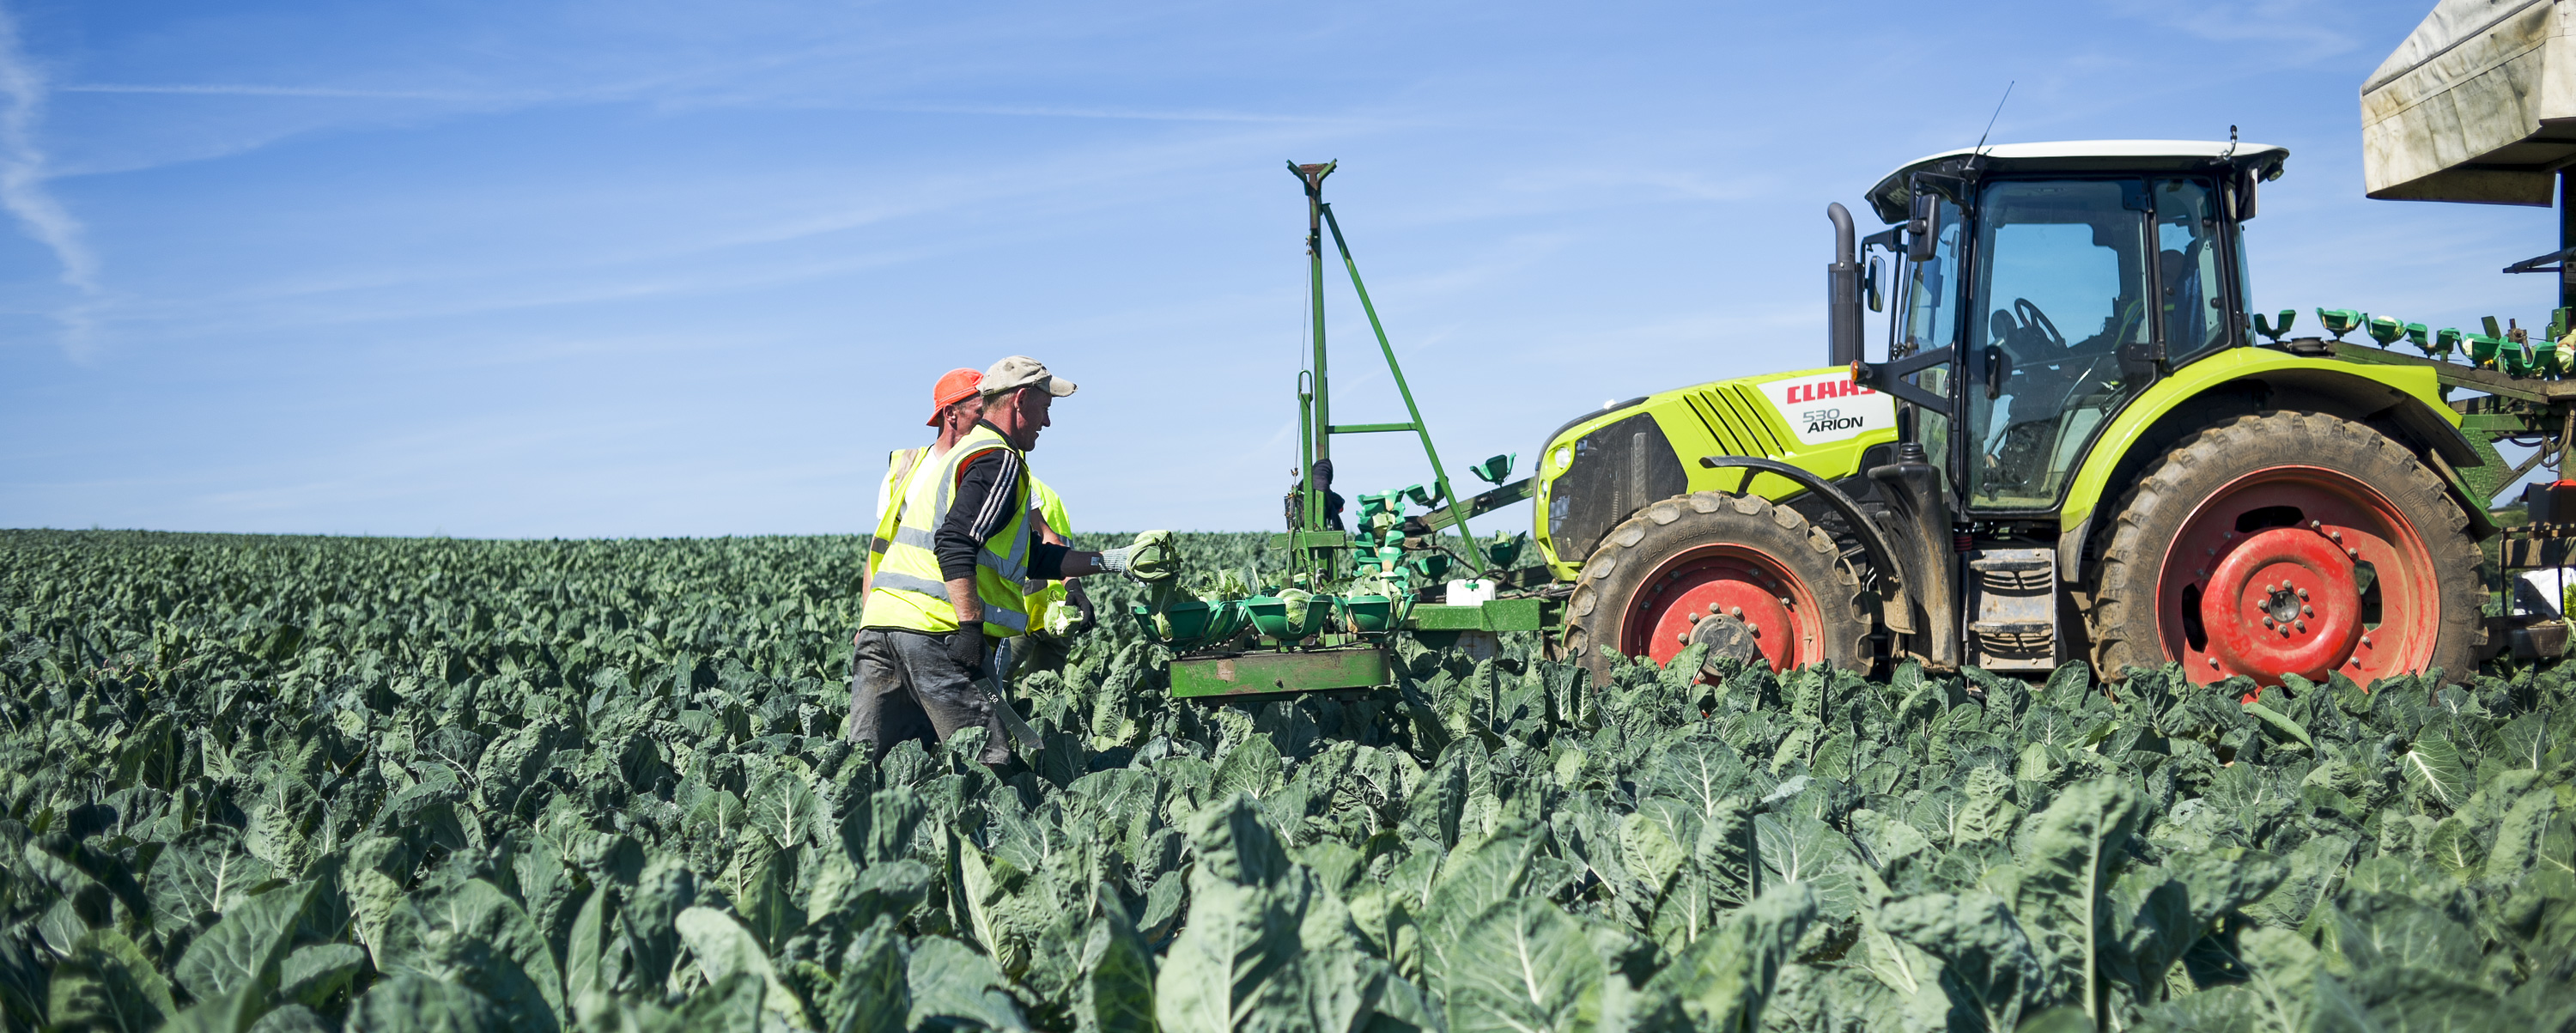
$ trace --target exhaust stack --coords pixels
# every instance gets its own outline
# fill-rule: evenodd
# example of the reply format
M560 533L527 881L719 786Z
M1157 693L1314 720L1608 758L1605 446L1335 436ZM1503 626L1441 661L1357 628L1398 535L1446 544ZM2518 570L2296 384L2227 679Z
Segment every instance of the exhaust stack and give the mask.
M1862 314L1855 228L1851 215L1842 204L1829 203L1827 214L1835 227L1835 261L1828 266L1828 343L1827 366L1848 367L1861 356Z

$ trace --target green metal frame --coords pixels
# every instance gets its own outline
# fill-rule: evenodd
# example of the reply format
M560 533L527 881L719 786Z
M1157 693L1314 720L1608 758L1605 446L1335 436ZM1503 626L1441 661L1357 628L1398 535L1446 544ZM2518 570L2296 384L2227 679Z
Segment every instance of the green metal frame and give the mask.
M1405 623L1407 629L1419 631L1537 631L1548 627L1549 601L1533 597L1492 600L1474 605L1421 604L1414 607Z
M1226 656L1174 659L1170 665L1171 695L1177 698L1232 697L1376 687L1390 682L1390 669L1383 649L1372 646L1292 652L1254 652Z
M1458 501L1420 411L1330 205L1321 200L1322 181L1337 168L1337 162L1303 165L1290 161L1287 166L1305 188L1309 211L1308 257L1311 312L1312 352L1309 368L1299 373L1300 474L1299 527L1285 539L1292 566L1307 573L1312 585L1338 579L1342 574L1341 559L1348 546L1348 535L1326 529L1322 494L1316 490L1313 474L1317 462L1330 459L1333 435L1414 432L1432 469L1441 504L1454 510ZM1340 424L1331 423L1323 273L1322 232L1328 228L1408 414L1407 422ZM1491 563L1464 524L1468 513L1459 512L1451 519L1465 541L1479 575L1489 575Z

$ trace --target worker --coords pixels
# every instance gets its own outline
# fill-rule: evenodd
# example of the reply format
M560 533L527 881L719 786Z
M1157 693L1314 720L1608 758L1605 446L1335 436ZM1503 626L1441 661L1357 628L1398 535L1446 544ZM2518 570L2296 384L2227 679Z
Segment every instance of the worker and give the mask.
M868 583L892 533L896 507L904 494L904 482L926 461L936 463L971 429L981 414L980 371L960 367L944 373L934 385L934 410L925 425L938 430L932 444L890 453L888 469L877 494L875 527L870 543L870 553L862 573L861 597L864 602Z
M937 429L932 444L891 452L888 467L877 496L876 521L871 533L860 586L863 611L874 574L894 536L910 478L926 465L936 465L975 424L982 411L981 371L959 367L942 375L934 384L932 412L925 425ZM931 724L919 714L906 714L896 727L881 730L888 743L917 738L926 747L937 743ZM865 676L863 655L853 651L851 683L854 701ZM857 709L855 705L844 735L856 737ZM854 630L854 647L864 632Z
M1131 547L1091 553L1045 542L1033 529L1026 456L1050 422L1052 399L1072 395L1077 388L1031 357L1012 355L982 374L982 416L946 455L911 478L866 599L857 649L859 676L853 692L851 734L880 758L915 717L926 719L940 743L969 726L987 730L979 761L998 768L1010 761L1009 739L990 680L994 640L1024 634L1028 627L1027 581L1121 572L1164 579L1177 572L1168 533L1146 532Z

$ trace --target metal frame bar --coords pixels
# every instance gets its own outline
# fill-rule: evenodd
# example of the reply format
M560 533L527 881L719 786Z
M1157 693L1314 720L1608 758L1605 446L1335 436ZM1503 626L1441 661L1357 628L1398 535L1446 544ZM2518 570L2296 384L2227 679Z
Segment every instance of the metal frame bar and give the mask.
M1321 204L1321 214L1350 276L1353 286L1379 345L1392 378L1405 404L1410 424L1375 424L1349 425L1349 429L1328 426L1330 432L1362 433L1410 429L1416 433L1434 473L1441 500L1445 504L1456 501L1456 496L1390 343L1329 204ZM1478 547L1462 516L1457 525L1481 576L1489 575L1491 565L1482 549ZM1316 299L1320 310L1320 288Z

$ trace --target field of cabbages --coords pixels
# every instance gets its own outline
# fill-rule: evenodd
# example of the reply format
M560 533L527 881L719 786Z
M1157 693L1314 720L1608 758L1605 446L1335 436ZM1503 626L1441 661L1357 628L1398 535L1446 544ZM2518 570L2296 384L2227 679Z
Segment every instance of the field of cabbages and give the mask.
M1000 778L970 760L980 742L898 750L874 766L840 740L859 546L848 537L524 543L5 531L0 554L0 1009L10 1030L745 1030L1387 1031L1686 1030L1908 1033L1939 1030L2560 1031L2576 1026L2576 703L2566 670L2494 671L2471 686L2296 684L2250 705L2147 671L2108 692L2079 666L2037 685L1995 678L1744 672L1694 685L1692 663L1626 669L1604 686L1518 642L1488 662L1408 648L1397 687L1349 699L1210 708L1165 699L1162 655L1117 621L1083 637L1069 666L1018 687L1046 749ZM1184 536L1190 560L1240 569L1256 536Z

